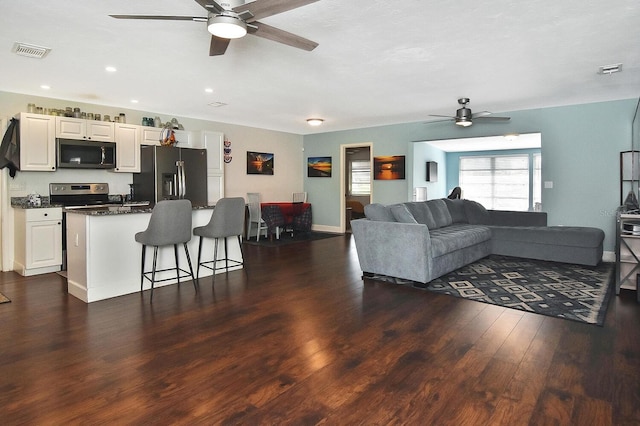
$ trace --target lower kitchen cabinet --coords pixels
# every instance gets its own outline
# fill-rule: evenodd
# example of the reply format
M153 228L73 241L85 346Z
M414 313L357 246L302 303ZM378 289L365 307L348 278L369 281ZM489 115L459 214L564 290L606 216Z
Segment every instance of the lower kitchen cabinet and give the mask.
M14 264L14 270L21 275L26 276L59 271L62 263L62 208L56 207L49 208L14 209L15 241Z

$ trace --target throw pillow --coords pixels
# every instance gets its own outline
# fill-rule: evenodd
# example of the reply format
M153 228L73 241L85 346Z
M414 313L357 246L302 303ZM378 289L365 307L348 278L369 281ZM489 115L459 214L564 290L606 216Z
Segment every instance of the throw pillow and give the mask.
M450 214L452 218L452 223L467 223L467 219L464 206L464 200L460 199L444 199L447 206Z
M446 205L443 199L436 199L434 200L430 200L426 202L429 208L437 226L437 228L448 226L452 224L452 218Z
M414 218L412 214L408 211L406 206L402 204L397 204L399 205L394 205L390 207L391 212L397 222L406 223L417 223L416 219Z
M374 204L369 204L364 207L364 212L367 219L376 221L380 221L395 222L395 218L393 216L390 210L385 206L381 204L377 203L372 203Z
M418 223L427 225L428 229L436 229L437 227L436 223L426 203L427 202L408 202L404 204L417 222Z

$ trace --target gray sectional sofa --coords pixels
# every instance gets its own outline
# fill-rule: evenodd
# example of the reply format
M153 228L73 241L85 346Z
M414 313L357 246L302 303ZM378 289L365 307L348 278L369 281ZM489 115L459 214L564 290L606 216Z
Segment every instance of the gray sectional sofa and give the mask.
M380 275L427 283L443 275L491 254L495 254L588 265L596 265L602 260L604 232L596 228L583 227L547 226L547 215L543 212L526 212L487 210L477 202L463 199L439 199L422 202L408 202L394 205L370 204L364 207L366 218L350 221L361 268L365 276Z

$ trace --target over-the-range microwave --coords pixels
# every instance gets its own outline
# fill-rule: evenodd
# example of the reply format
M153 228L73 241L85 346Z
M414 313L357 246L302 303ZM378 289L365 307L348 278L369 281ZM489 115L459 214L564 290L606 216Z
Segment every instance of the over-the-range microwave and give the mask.
M57 168L110 169L115 168L116 154L116 144L112 142L104 142L64 139L56 138L57 154Z

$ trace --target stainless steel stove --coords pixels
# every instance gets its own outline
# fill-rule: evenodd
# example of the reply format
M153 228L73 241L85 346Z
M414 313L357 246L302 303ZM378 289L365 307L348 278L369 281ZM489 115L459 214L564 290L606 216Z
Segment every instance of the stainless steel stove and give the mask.
M49 183L50 204L62 204L66 209L75 208L88 208L104 206L115 203L109 200L109 187L108 183Z

